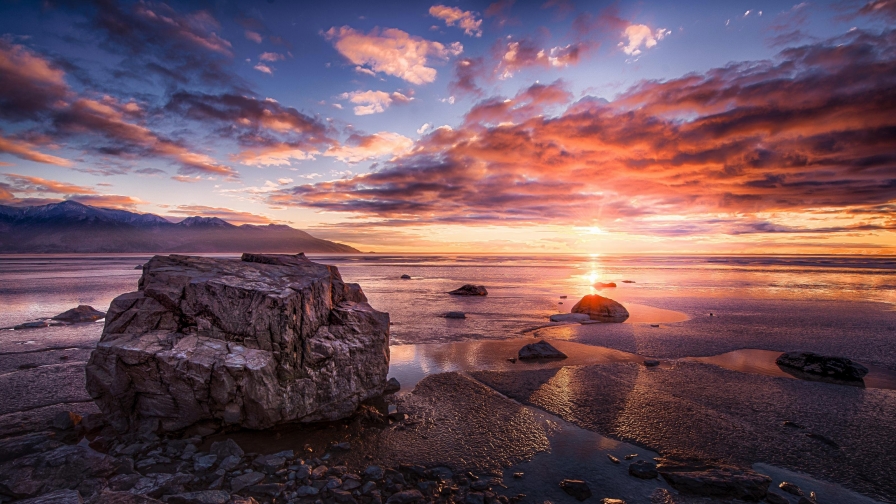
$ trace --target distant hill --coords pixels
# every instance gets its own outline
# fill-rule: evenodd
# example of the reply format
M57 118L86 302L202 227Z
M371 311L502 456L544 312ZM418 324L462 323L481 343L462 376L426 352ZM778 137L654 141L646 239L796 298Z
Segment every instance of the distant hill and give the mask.
M176 224L154 214L142 214L121 210L95 207L70 201L39 206L15 207L0 205L0 253L187 253L270 252L293 253L359 253L353 247L313 237L306 232L283 225L234 225L215 217L190 217Z

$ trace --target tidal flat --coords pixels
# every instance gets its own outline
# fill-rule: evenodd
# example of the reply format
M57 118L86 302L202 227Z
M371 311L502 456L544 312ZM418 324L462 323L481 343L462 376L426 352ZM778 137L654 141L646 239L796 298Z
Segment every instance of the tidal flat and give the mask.
M367 428L351 423L214 434L202 446L230 437L249 452L271 453L287 449L323 454L336 442L350 442L351 450L333 455L354 471L370 464L440 466L497 479L509 494L525 493L530 501L573 502L557 485L564 478L586 480L597 498L619 498L629 502L655 502L665 491L670 502L705 502L678 494L661 479L637 480L607 458L637 453L639 460L662 456L696 457L751 467L774 478L773 487L785 479L817 492L819 502L896 502L896 310L896 263L892 259L784 257L669 258L566 256L313 256L316 262L337 265L346 281L359 282L374 308L391 313L391 375L403 383L391 406L409 417L386 428ZM84 415L97 411L84 388L84 366L102 331L102 322L40 329L0 331L0 436L9 438L40 430L58 411L71 411ZM105 310L114 296L134 289L148 255L120 256L11 256L0 259L0 328L56 314L83 303ZM871 369L863 387L795 379L768 363L772 354L795 350L848 357ZM549 315L564 313L585 294L599 293L631 307L632 319L620 324L550 324ZM569 356L567 360L536 363L510 362L521 346L544 338ZM489 287L488 297L459 298L445 293L471 281ZM445 319L448 311L463 311L465 319ZM602 281L615 281L617 288L593 288ZM659 359L660 366L645 368L644 358Z

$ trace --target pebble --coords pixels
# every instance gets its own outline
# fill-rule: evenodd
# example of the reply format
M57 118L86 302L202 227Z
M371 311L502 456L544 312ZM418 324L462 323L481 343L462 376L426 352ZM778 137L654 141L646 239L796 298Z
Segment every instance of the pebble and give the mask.
M639 460L629 465L629 474L640 479L655 479L658 475L656 463L643 460Z
M519 479L523 478L524 474L523 472L517 472L513 473L513 478L518 479Z
M620 460L616 457L610 454L607 454L607 456L611 462L615 464L619 464L620 462Z
M639 455L637 454L629 454L624 457L625 460L630 460L635 458Z

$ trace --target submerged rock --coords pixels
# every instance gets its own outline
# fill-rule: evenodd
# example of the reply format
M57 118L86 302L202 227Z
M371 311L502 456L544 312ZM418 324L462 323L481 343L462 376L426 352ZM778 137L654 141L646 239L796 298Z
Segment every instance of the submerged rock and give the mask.
M449 294L453 295L470 296L486 296L488 293L484 286L479 286L471 284L466 284L459 288L449 292Z
M170 255L153 257L146 265L136 291L117 297L110 306L102 336L87 365L87 389L112 426L121 431L147 430L176 431L204 421L260 429L287 422L335 421L352 413L362 401L383 394L389 363L389 316L370 307L359 285L343 283L337 268L312 262L302 255L244 254L241 260Z
M104 318L106 313L95 309L88 305L80 305L75 308L66 311L51 318L54 320L70 323L92 322Z
M629 470L629 474L640 479L653 479L658 476L657 465L655 462L643 460L639 460L630 464L628 470Z
M49 327L50 323L45 320L35 321L27 322L14 326L13 329L18 330L27 329L44 328Z
M623 305L611 299L598 295L594 294L584 296L577 304L572 307L571 312L587 314L593 320L597 320L605 322L623 322L629 317L629 313Z
M580 501L584 501L593 495L588 485L582 480L565 479L560 482L560 487L569 495Z
M870 371L865 367L847 358L832 356L825 356L809 352L787 352L782 354L776 359L776 363L779 367L788 368L809 375L840 380L853 381L861 380Z
M466 317L464 312L458 311L450 311L452 312L447 312L444 317L450 319L465 319Z
M568 356L545 341L542 340L536 343L528 344L519 350L518 357L521 360L531 359L550 358L564 359Z
M766 475L760 474L750 469L721 464L713 465L698 461L680 461L667 459L662 461L657 469L659 473L670 485L681 493L727 499L736 499L755 502L759 501L766 497L772 479Z

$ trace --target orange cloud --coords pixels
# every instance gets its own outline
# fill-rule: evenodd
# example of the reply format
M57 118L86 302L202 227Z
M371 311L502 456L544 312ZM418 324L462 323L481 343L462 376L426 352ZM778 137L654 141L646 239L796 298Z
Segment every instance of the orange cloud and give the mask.
M369 91L359 91L348 93L344 93L339 97L344 100L348 100L356 105L353 109L355 115L368 115L382 112L394 103L401 104L408 103L414 99L399 92L388 93L381 91L367 90Z
M896 205L896 117L891 113L896 83L896 30L877 35L857 32L833 40L783 51L775 61L746 62L666 81L646 81L630 89L613 102L587 97L571 104L560 115L544 116L545 107L567 104L571 98L560 83L532 86L508 101L500 98L482 101L469 112L461 129L438 128L380 170L340 180L295 186L270 193L269 202L345 213L391 225L447 224L526 224L599 225L602 229L671 236L709 232L732 233L870 232L896 227L889 214ZM830 211L855 221L836 225L782 225L769 215L779 212L806 217Z
M66 159L50 155L44 154L36 150L34 145L28 142L20 140L16 140L0 136L0 153L8 153L20 158L36 162L56 165L59 166L70 166L71 162Z
M429 10L429 15L444 20L447 26L458 26L458 28L463 29L465 34L470 36L481 37L482 33L481 27L482 19L477 19L475 13L470 11L464 11L456 7L450 7L443 5L434 5Z
M401 30L392 28L384 29L375 29L366 34L345 26L338 28L334 27L325 32L324 36L333 43L336 49L353 64L400 78L410 83L419 85L433 82L437 74L436 69L430 66L430 59L444 60L462 53L464 47L458 42L446 46L440 43L413 36Z

